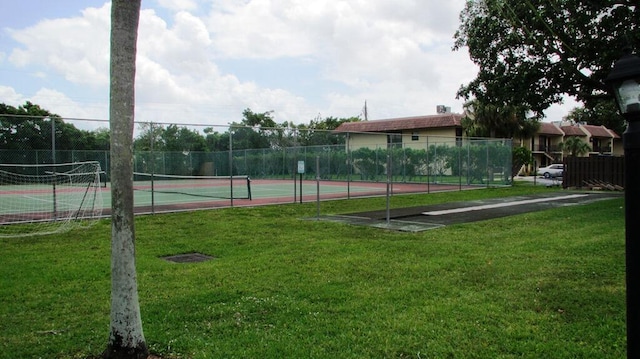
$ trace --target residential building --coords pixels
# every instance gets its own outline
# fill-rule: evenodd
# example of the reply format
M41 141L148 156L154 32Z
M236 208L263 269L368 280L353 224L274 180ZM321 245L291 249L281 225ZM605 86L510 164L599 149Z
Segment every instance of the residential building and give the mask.
M437 115L432 115L343 123L335 131L350 134L348 145L350 149L367 148L373 149L384 148L390 144L395 145L401 145L407 148L423 149L432 144L445 144L454 145L459 142L465 137L461 121L464 115L439 110ZM540 127L536 134L531 138L513 139L513 145L526 147L531 151L538 166L543 166L563 161L562 143L571 136L577 136L590 146L591 151L584 156L604 155L613 156L623 156L623 150L619 135L604 126L597 126L578 123L558 122L541 122Z
M538 166L542 167L554 163L562 162L564 155L567 155L562 150L562 144L567 138L576 136L589 145L590 151L583 156L605 155L610 156L619 156L623 154L623 150L619 136L613 131L603 126L599 126L583 124L576 124L565 122L542 122L540 128L536 134L531 138L514 141L514 145L520 145L527 148L531 151Z
M354 149L366 147L371 149L384 148L389 144L396 145L402 144L404 147L425 149L429 144L442 143L448 143L455 144L457 140L463 137L463 129L461 123L463 115L447 112L433 115L377 120L343 123L334 131L338 132L349 133L349 149Z
M558 126L551 123L542 122L539 129L536 134L529 139L522 140L520 145L529 149L532 153L539 166L545 166L550 163L561 162L562 156L562 151L561 146L565 134Z
M586 142L590 143L591 149L588 155L615 155L622 156L624 152L621 141L621 138L618 134L604 126L599 126L583 124L580 124L579 127L587 133Z

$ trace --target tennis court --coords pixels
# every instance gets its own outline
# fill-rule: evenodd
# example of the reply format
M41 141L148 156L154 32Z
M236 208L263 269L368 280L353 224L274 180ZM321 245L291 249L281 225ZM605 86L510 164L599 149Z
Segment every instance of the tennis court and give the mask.
M209 183L203 183L201 179L194 182L185 181L157 182L153 186L147 181L135 183L134 199L136 213L155 213L237 206L256 206L260 205L331 200L373 196L385 196L388 188L390 194L422 193L448 191L463 189L468 187L454 184L412 183L396 183L349 181L282 179L262 179L254 180L241 176L234 176L233 180L221 178ZM109 198L104 198L106 212L110 207Z
M134 184L134 210L136 214L169 212L237 206L252 206L287 203L321 201L327 200L386 195L388 190L390 194L423 193L459 190L467 187L457 184L411 183L398 183L326 180L274 179L251 180L247 176L221 177L201 177L197 178L176 176L164 177L157 175L152 178L145 178L143 174L136 174ZM51 220L77 215L68 213L79 207L84 211L100 211L104 217L109 215L111 206L110 183L101 183L98 188L87 191L93 185L73 187L56 186L51 184L3 186L0 190L0 224L38 220Z

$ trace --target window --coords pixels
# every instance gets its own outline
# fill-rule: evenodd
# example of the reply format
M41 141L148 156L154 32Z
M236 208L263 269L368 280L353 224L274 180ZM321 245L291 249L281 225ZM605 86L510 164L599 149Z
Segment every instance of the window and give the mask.
M549 147L550 139L546 136L542 135L540 136L539 137L539 144L538 151L545 152L549 152Z
M419 141L419 132L415 131L412 134L412 138L411 136L412 141Z
M388 134L387 137L387 145L390 147L398 147L396 146L402 147L402 136L401 134L397 134L393 133L395 134Z
M455 128L456 138L456 146L461 147L463 143L462 138L463 133L463 129L461 127L459 128Z

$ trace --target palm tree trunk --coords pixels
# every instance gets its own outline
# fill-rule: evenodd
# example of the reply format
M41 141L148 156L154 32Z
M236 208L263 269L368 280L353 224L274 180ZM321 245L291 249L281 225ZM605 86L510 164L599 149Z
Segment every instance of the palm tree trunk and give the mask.
M135 234L133 210L133 136L135 101L135 68L137 37L141 0L113 0L111 14L112 27L111 32L110 105L112 204L111 273L112 278L111 297L110 332L107 348L103 354L104 358L131 358L140 359L149 357L143 332L138 298L135 259Z

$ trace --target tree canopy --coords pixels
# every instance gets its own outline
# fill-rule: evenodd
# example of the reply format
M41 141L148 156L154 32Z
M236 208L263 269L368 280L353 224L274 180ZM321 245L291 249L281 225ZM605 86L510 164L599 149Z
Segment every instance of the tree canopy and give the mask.
M359 117L339 118L332 117L312 119L308 124L277 123L273 117L272 112L257 113L247 108L242 112L243 118L238 122L232 122L226 131L218 132L212 127L206 127L201 131L177 124L138 123L139 131L133 143L135 151L167 151L184 152L197 151L212 152L229 150L229 135L233 134L233 149L278 148L299 146L339 144L338 137L332 131L344 122L360 121ZM52 113L31 102L26 102L24 106L15 107L0 103L0 149L23 150L48 150L52 148L51 131L52 118L55 123L56 150L110 150L110 131L104 127L92 131L82 130L69 123L65 123L61 116Z
M344 122L351 122L358 121L361 119L355 117L347 118L342 118L328 117L323 120L319 118L313 119L307 124L302 123L298 125L289 122L277 123L274 119L271 112L255 113L250 109L243 110L243 120L239 123L233 122L231 126L233 134L233 149L239 149L262 148L277 148L301 146L337 144L334 133L330 132ZM226 138L228 141L228 132Z
M564 142L560 143L561 149L569 155L567 156L580 156L589 153L591 150L591 146L582 140L577 136L569 136Z
M462 120L462 125L467 135L471 137L514 138L527 138L533 136L540 126L537 117L527 117L528 110L520 106L514 106L510 105L498 106L487 103L483 103L477 100L473 100L465 103L465 116Z
M16 149L31 150L52 149L52 123L54 123L56 149L63 150L69 150L81 148L105 150L109 148L109 135L103 128L95 131L87 131L76 128L73 124L65 123L59 115L52 113L36 104L27 101L24 105L14 107L0 102L0 149Z
M624 47L640 48L640 32L639 28L640 8L637 1L613 0L594 1L590 0L477 0L468 2L460 15L461 24L455 35L454 51L467 46L471 60L480 68L476 78L459 89L458 96L467 99L475 98L484 103L490 103L497 106L510 105L523 106L539 116L552 104L561 102L564 94L583 102L587 108L592 108L603 98L610 98L603 83L613 64L620 56Z
M577 123L587 123L593 125L602 125L614 131L619 135L622 135L625 130L626 126L624 122L624 118L619 114L617 106L614 101L596 101L589 107L580 107L572 109L565 118L565 120Z

